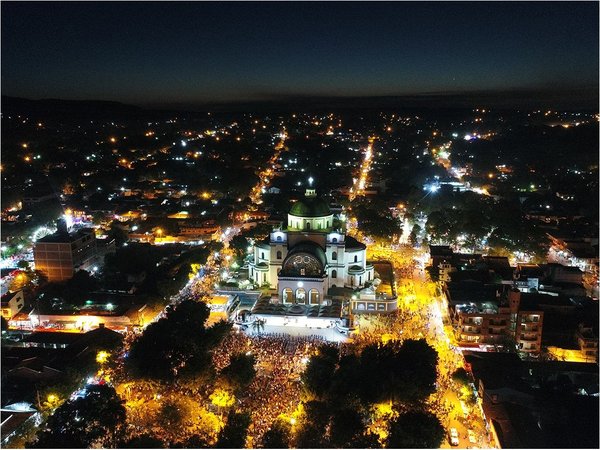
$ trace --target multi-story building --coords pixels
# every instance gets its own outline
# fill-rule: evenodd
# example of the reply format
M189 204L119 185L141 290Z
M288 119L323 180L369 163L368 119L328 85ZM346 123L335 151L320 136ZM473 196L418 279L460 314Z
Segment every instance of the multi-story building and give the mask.
M457 340L461 346L479 346L485 348L485 346L505 345L508 338L514 339L516 348L519 352L536 354L541 351L541 345L543 322L543 311L533 310L521 307L520 300L520 292L517 288L508 292L508 306L497 306L493 303L484 302L477 305L473 303L455 306L455 316L457 324L456 331Z
M73 232L68 232L65 224L59 221L57 232L40 239L35 243L34 252L34 258L36 269L41 271L47 276L49 281L62 281L70 279L76 271L81 270L92 271L97 262L98 256L95 233L93 229L83 229Z
M539 353L541 350L541 346L543 323L544 312L540 310L532 310L528 308L524 308L521 302L521 292L517 289L512 289L508 294L508 298L510 318L510 334L514 337L518 351L528 353Z
M592 362L598 362L599 341L598 336L593 332L593 327L580 323L575 335L582 357L587 361Z
M460 345L466 346L483 345L496 345L501 344L509 332L510 320L510 315L507 308L499 308L495 305L490 303L483 303L479 305L456 305L457 329L457 339Z
M8 320L12 319L23 308L24 304L24 299L23 290L19 290L15 292L9 292L3 295L1 299L1 316Z

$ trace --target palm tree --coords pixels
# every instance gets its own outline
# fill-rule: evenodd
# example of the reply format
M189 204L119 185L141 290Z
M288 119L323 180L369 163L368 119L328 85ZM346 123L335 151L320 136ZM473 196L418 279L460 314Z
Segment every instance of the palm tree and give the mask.
M253 321L252 326L253 331L258 334L261 332L261 325L264 330L264 325L263 325L261 320L259 319L257 319Z

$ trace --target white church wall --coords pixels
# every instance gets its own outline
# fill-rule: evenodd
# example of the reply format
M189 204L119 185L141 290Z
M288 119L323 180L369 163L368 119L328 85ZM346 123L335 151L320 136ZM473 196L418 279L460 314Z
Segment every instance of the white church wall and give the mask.
M284 289L291 289L293 294L293 298L296 299L300 289L304 291L305 298L304 303L306 304L310 304L309 294L312 289L316 289L319 294L319 302L323 302L324 295L327 291L328 287L327 279L322 280L292 279L280 278L277 288L280 301L283 303L285 298L284 293Z

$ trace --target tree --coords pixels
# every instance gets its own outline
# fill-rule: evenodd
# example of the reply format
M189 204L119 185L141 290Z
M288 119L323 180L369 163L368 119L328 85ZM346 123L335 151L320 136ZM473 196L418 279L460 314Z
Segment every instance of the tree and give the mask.
M464 368L461 367L457 369L452 373L452 379L457 382L463 385L468 385L469 381L469 376L467 372Z
M186 416L190 415L190 411L186 403L168 400L160 406L159 415L158 415L162 428L167 431L180 428L181 425Z
M126 422L126 412L121 400L112 387L105 385L87 386L87 394L83 397L68 401L58 408L38 433L37 438L30 446L30 448L85 448L96 447L115 448L120 441L124 438Z
M352 448L359 449L363 448L376 449L383 448L379 440L379 435L375 434L368 431L364 431L364 432L355 436L352 441L348 444L347 448Z
M248 248L250 244L247 238L241 235L235 235L230 241L229 246L235 253L237 259L243 259L248 253Z
M303 382L307 390L316 397L321 398L326 395L331 385L339 355L339 353L336 348L327 345L320 347L318 354L311 357L304 371L301 376Z
M262 445L263 448L290 448L291 430L291 425L288 421L281 419L276 419L264 435Z
M223 389L217 388L209 397L212 404L218 407L220 413L222 414L222 408L229 408L235 404L235 396L228 391Z
M194 377L213 370L212 360L209 351L217 345L229 329L231 325L219 323L212 327L206 328L205 323L209 315L210 311L206 304L187 300L174 307L168 308L166 317L148 326L142 335L132 343L127 362L127 366L132 372L134 376L170 380L178 376L189 377Z
M252 324L252 328L254 332L258 334L259 333L264 330L265 321L260 319L255 319Z
M245 446L248 428L252 419L249 414L244 412L242 413L231 411L228 416L227 423L219 433L216 448L244 448Z
M171 448L196 449L203 448L212 448L212 446L208 440L204 436L198 435L193 435L182 442L173 444L168 447Z
M355 409L344 408L335 412L332 417L330 432L330 444L336 448L347 448L356 437L360 436L363 432L364 427L363 423L363 419L360 413Z
M28 262L25 260L21 260L17 262L17 267L24 270L28 270L30 267L29 262Z
M252 382L256 374L256 370L254 366L256 361L255 356L241 353L231 357L229 365L222 369L221 374L230 385L237 391L243 390L245 388Z
M387 448L439 448L444 438L445 430L437 417L431 413L416 411L410 411L401 415L390 423L389 428L389 433L387 439Z
M127 233L123 228L118 221L113 221L110 225L109 230L107 234L109 240L114 239L117 246L120 246L127 241L129 237Z
M144 434L131 438L124 442L119 445L120 448L135 448L139 449L156 448L166 448L163 442L159 439L149 434Z
M402 342L390 341L385 344L372 344L364 348L360 355L359 370L362 379L370 379L371 383L364 383L358 386L359 394L362 400L368 404L399 400L406 402L418 403L434 391L437 372L437 352L423 340L409 340Z
M304 413L302 414L296 437L295 448L325 448L330 446L326 436L326 428L329 421L328 403L317 401L309 401L303 404Z

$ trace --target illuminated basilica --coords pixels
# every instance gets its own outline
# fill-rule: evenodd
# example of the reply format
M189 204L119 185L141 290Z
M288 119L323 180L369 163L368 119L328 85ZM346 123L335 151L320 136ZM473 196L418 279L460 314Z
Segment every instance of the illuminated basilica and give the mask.
M363 288L366 283L373 282L375 274L373 266L366 261L366 246L350 236L346 236L342 230L334 228L334 216L326 202L318 197L314 189L307 189L305 198L294 203L289 211L287 219L287 228L274 229L266 240L255 245L253 259L249 266L249 278L262 287L267 284L276 291L280 303L291 305L325 305L331 288Z

